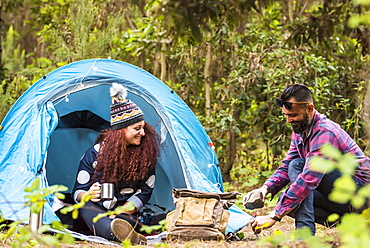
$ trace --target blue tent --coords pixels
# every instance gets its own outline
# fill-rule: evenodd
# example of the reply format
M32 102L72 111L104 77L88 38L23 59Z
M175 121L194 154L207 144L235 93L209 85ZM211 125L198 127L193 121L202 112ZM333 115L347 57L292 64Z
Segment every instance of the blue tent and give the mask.
M165 84L149 73L131 64L109 59L89 59L68 64L51 72L31 86L16 102L3 120L0 132L0 193L2 217L6 219L28 221L29 209L24 207L25 197L24 187L29 186L36 177L40 178L42 188L57 184L67 185L69 194L73 187L79 162L86 149L91 146L101 130L109 127L109 111L110 103L109 88L113 82L122 84L128 88L128 98L135 102L145 112L145 121L151 124L161 137L162 149L156 171L156 185L150 202L169 209L174 209L171 188L186 188L212 192L223 192L221 173L212 143L202 126L188 106ZM228 231L234 232L245 226L250 221L250 216L234 206L231 210ZM54 197L50 196L44 210L44 224L59 219L53 210Z

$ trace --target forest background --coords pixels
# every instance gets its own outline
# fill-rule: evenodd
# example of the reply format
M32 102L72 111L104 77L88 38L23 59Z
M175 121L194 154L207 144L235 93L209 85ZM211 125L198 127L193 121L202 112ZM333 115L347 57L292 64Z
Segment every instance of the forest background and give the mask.
M226 190L236 190L242 193L259 186L278 166L289 146L291 127L286 124L280 109L275 104L275 99L287 84L303 83L313 91L316 109L341 125L355 140L368 156L370 149L370 93L369 89L370 35L369 0L157 0L0 0L0 85L0 123L19 96L34 83L48 73L61 66L79 60L93 58L110 58L127 62L140 67L156 76L174 90L189 106L200 120L215 145ZM338 228L342 242L349 247L367 247L370 241L369 212L365 216L351 216ZM309 240L310 247L327 247L315 241ZM348 191L348 199L355 193Z
M370 34L366 20L361 21L362 16L367 10L366 1L326 0L317 1L307 0L126 0L1 0L1 6L0 121L4 118L8 110L24 91L44 75L61 66L79 60L91 58L110 58L127 62L143 68L158 77L176 92L189 106L198 117L215 145L224 181L237 186L239 191L246 191L261 184L277 167L289 146L291 127L286 125L280 109L275 105L275 97L279 96L286 85L293 83L302 83L310 87L314 95L316 109L341 125L368 154L370 142L369 133L370 121L369 62Z

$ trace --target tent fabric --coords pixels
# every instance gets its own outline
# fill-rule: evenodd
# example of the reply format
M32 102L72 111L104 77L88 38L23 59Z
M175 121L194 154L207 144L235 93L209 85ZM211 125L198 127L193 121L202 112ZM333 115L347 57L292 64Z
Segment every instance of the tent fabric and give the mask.
M102 129L109 127L109 111L110 103L109 88L113 82L123 84L128 90L128 98L135 102L144 112L146 122L150 123L161 137L161 152L156 171L156 183L150 203L157 204L170 210L174 208L172 197L172 188L187 188L210 192L223 192L222 177L213 145L206 132L192 111L176 93L150 73L135 66L124 62L108 59L88 59L69 64L52 71L34 84L17 100L4 119L0 133L0 196L2 200L0 207L3 218L28 222L29 209L23 206L26 193L22 190L37 177L41 178L42 187L58 184L67 186L69 194L73 186L79 161L87 148L94 144L94 140ZM250 220L251 216L234 206L231 210L228 231L234 232L245 226ZM53 210L53 197L50 196L44 210L44 224L58 219Z

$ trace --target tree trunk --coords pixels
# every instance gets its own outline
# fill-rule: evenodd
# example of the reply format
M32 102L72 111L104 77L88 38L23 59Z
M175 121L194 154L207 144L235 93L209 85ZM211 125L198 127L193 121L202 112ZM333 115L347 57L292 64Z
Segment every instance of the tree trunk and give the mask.
M221 169L222 169L222 175L223 179L225 182L229 182L231 181L230 172L232 168L235 161L236 155L236 135L232 128L230 128L227 132L227 137L228 143L226 149L226 161Z
M2 53L2 43L4 32L4 23L2 18L3 2L4 1L0 1L0 84L3 80L3 70Z
M139 67L145 70L146 68L145 63L146 59L144 58L146 58L146 54L144 50L142 53L142 54L139 55Z
M161 53L161 73L160 78L162 82L165 82L166 78L167 71L166 60L165 54L162 51ZM167 45L163 44L163 51L166 51L166 46Z
M235 127L236 123L232 121L230 123L230 127L227 132L227 138L228 142L226 146L226 162L221 170L222 170L222 174L224 181L231 181L230 172L235 164L237 151L237 139L238 135L235 131ZM241 110L236 109L234 106L231 106L232 110L233 119L235 120L239 120L240 118Z
M290 24L292 22L293 22L294 17L293 14L293 2L294 1L290 0L288 2L288 16Z
M367 86L366 93L364 99L364 105L362 115L364 122L365 122L366 132L367 135L365 136L367 137L369 137L370 131L370 81ZM368 138L366 144L370 144L370 139ZM368 148L367 146L367 148L366 151Z
M159 63L160 59L159 59L161 56L160 47L158 46L156 46L155 51L154 57L155 56L153 68L153 74L158 77L159 72L160 62Z
M208 43L207 46L207 51L205 65L204 69L205 89L205 109L206 119L209 119L210 115L211 103L211 98L210 94L211 88L210 81L211 77L210 76L210 69L212 54L212 47L210 43Z

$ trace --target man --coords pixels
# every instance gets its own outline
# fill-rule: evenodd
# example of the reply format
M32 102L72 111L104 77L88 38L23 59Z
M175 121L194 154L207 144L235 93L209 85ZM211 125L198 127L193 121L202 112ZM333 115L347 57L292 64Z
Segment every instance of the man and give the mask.
M268 228L272 226L284 216L289 215L295 218L295 222L296 228L309 227L313 235L316 233L315 222L324 225L329 215L335 213L341 216L354 210L350 204L341 204L330 201L328 197L333 188L334 181L341 176L338 170L333 171L329 173L321 173L310 169L310 161L313 156L322 156L320 149L327 144L331 144L343 153L351 153L356 156L359 165L353 176L358 188L361 188L370 182L370 160L364 154L358 146L344 130L336 123L326 118L327 117L315 110L311 91L306 86L298 84L286 86L281 97L276 99L276 103L281 108L287 122L292 125L293 131L291 138L291 144L287 156L283 159L282 164L275 172L264 184L261 188L252 191L246 195L244 199L247 199L252 194L257 193L262 196L262 201L265 201L267 193L271 193L272 197L276 194L285 186L290 184L286 190L282 193L276 206L272 212L266 216L258 216L250 222L255 233L259 233L262 228Z

